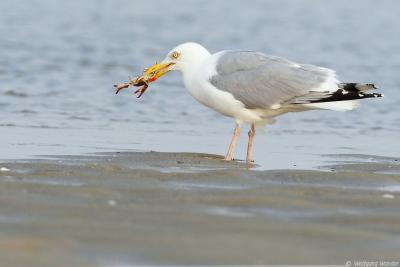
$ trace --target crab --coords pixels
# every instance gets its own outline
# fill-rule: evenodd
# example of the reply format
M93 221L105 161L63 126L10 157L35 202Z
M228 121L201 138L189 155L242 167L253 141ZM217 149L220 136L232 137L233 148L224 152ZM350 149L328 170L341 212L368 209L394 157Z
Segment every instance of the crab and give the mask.
M134 94L138 94L137 98L140 98L144 93L148 87L149 82L149 78L144 75L137 77L129 80L128 82L114 85L116 91L115 93L117 94L122 90L129 87L130 86L135 86L137 87L142 86L134 92Z
M149 86L150 83L155 81L166 73L172 70L174 65L177 63L173 62L166 62L164 61L160 63L157 63L151 67L147 68L144 70L142 75L136 78L131 79L126 83L118 84L113 86L116 88L116 94L117 94L122 90L132 85L132 86L141 87L133 93L138 94L137 98L140 98L144 93Z

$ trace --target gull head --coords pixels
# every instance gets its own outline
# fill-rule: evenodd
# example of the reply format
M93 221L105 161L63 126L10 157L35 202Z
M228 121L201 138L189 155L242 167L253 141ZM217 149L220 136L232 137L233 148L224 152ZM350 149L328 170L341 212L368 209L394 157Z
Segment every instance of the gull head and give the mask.
M199 44L191 42L187 42L179 45L171 50L167 55L164 60L146 69L144 75L148 77L149 82L152 82L170 71L175 70L180 71L183 73L188 71L195 70L206 58L210 56L209 51Z

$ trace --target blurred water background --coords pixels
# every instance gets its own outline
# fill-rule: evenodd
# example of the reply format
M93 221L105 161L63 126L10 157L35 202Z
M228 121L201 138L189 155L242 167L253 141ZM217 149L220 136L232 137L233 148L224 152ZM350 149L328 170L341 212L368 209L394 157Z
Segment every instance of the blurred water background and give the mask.
M84 1L18 0L1 0L0 8L0 159L26 158L54 154L77 154L91 152L125 150L191 151L224 154L231 137L234 122L197 103L185 90L178 73L171 73L154 84L140 100L136 99L132 91L124 91L116 97L112 85L140 73L146 67L163 58L170 49L183 42L194 41L201 43L212 52L228 49L244 48L286 57L294 61L325 66L336 70L342 81L377 83L386 98L362 101L361 107L355 111L345 113L326 111L316 111L286 115L278 119L277 123L268 127L267 134L257 134L255 160L265 168L309 168L325 162L324 154L370 154L388 156L399 156L400 105L400 52L400 1L315 1L311 0L291 1L216 1L206 0L190 1L178 0L170 1L88 0ZM237 157L245 158L246 137L244 133L237 149Z

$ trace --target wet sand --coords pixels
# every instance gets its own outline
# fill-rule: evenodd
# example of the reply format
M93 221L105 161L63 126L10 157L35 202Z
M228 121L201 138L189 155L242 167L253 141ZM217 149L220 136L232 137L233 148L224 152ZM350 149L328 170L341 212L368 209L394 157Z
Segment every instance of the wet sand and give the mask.
M399 260L400 242L400 159L361 155L335 155L333 164L316 170L248 170L243 162L226 162L216 155L185 153L125 152L78 156L49 157L39 160L3 161L0 166L0 262L6 266L92 266L150 264L334 264L342 265L348 260Z

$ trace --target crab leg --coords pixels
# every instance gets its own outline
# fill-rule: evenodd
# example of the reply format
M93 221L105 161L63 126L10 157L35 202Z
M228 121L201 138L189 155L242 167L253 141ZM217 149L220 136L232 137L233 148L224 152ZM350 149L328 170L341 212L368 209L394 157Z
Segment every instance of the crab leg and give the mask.
M115 89L116 87L116 92L114 93L118 94L119 92L120 91L124 89L129 87L131 85L128 83L124 83L122 84L114 85Z
M137 98L140 98L144 93L148 87L148 85L146 84L144 85L133 93L135 94L139 93L138 94Z

